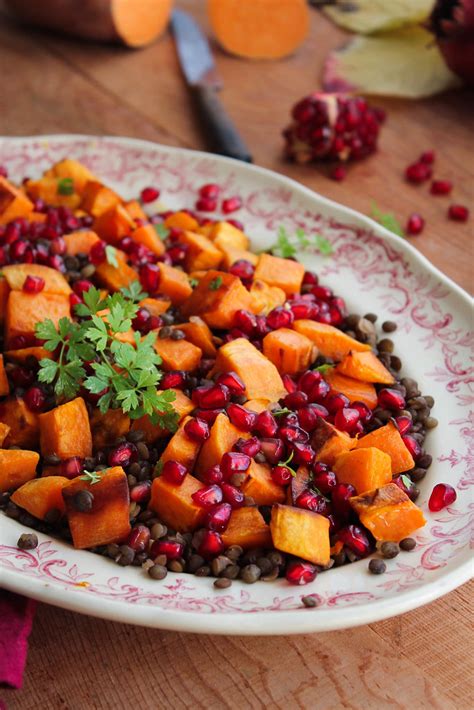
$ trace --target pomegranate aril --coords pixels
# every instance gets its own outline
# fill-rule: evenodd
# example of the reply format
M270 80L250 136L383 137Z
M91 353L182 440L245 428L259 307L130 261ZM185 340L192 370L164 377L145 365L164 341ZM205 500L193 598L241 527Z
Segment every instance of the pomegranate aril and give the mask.
M238 452L226 452L222 457L220 465L225 478L229 478L234 473L239 473L247 471L251 463L251 458L245 454Z
M338 531L338 539L355 554L360 557L368 555L371 549L371 544L367 535L363 529L356 525L349 525L343 528Z
M201 507L208 509L222 502L223 496L222 490L220 486L216 484L210 484L200 489L193 494L192 493L192 498L195 503Z
M309 434L300 427L296 425L282 425L278 430L279 437L288 443L292 444L297 443L305 443L309 440Z
M219 185L210 183L212 184L206 184L202 186L199 190L199 194L201 198L215 199L218 197L221 191L221 187Z
M70 457L70 458L63 460L60 465L60 475L70 479L74 478L83 473L84 469L83 461L78 457Z
M320 381L316 383L310 391L309 396L310 402L320 402L325 400L330 391L330 386L325 380L321 379Z
M218 384L226 386L230 391L232 395L243 395L245 392L245 385L241 378L235 372L229 371L230 372L223 373L218 376L216 382Z
M317 575L317 567L309 562L300 562L294 561L288 565L285 573L285 577L288 582L293 585L305 585L314 581Z
M330 178L336 181L342 181L346 178L347 172L346 168L342 165L338 165L331 168L331 169L329 173Z
M422 450L420 444L410 435L402 436L402 440L415 461L421 456Z
M224 482L222 485L222 490L224 501L229 504L234 509L239 508L243 506L245 501L245 495L240 489L233 485L229 483Z
M268 326L272 329L286 328L290 328L294 320L294 316L292 311L283 307L277 307L268 313L266 320Z
M225 531L229 523L232 512L232 506L228 503L224 502L224 503L219 504L210 509L205 518L205 526L210 530L216 531L221 533Z
M151 187L145 187L140 194L140 198L143 204L147 204L152 202L156 200L160 196L160 192L157 188Z
M289 394L296 392L297 388L297 386L295 382L292 377L288 374L284 373L286 374L282 375L282 379L284 386L286 390Z
M230 396L230 391L226 386L219 384L206 388L199 388L199 393L197 398L197 402L200 407L206 409L212 409L224 407L229 402ZM194 394L198 392L196 389L193 394L193 401L194 399Z
M163 464L161 472L161 476L168 482L174 485L178 486L182 484L188 472L186 467L184 465L177 461L170 459Z
M419 163L414 163L408 166L405 171L405 176L408 181L415 184L419 184L425 181L430 178L432 174L432 170L430 166L426 163L422 162L417 162Z
M182 371L173 371L164 374L160 382L161 389L168 389L172 388L177 389L183 389L186 384L186 373Z
M308 395L312 390L315 385L319 384L322 378L321 374L317 371L308 370L304 373L301 376L298 383L298 387Z
M51 254L60 255L65 255L67 248L66 243L63 237L56 237L51 241L50 246L50 250Z
M406 404L404 398L400 392L396 390L388 388L384 388L378 392L378 405L384 409L395 410L400 410L404 409Z
M239 278L244 282L252 279L255 271L255 268L252 263L244 259L241 259L234 262L229 269L229 273Z
M109 452L108 461L109 466L128 466L133 461L137 459L137 451L136 447L133 443L125 442L120 444Z
M11 370L10 369L9 375L11 380L16 387L23 387L21 388L29 387L35 379L35 375L34 372L25 368L20 366L17 366Z
M358 410L353 408L344 408L339 410L338 410L335 416L334 423L337 429L344 432L349 433L353 432L356 426L359 421L360 415Z
M293 410L298 409L306 405L308 401L308 397L307 394L301 391L296 391L287 394L283 400L284 406L288 408Z
M242 202L241 198L237 196L233 196L222 201L221 209L224 214L228 214L238 210L242 207Z
M52 255L48 257L47 264L49 267L59 271L64 274L66 270L62 257L58 255Z
M224 479L223 474L219 465L215 465L205 470L201 477L202 481L207 484L212 485L220 485Z
M395 420L397 427L402 437L410 431L412 427L412 421L410 417L404 416L398 416Z
M204 421L210 426L214 423L216 419L219 414L225 413L225 410L221 408L213 409L204 409L196 408L193 413L195 417Z
M253 436L248 439L240 438L236 441L233 447L233 450L238 452L243 453L252 458L256 456L260 452L261 448L261 444L257 437Z
M188 420L184 426L184 430L187 436L194 441L199 442L203 442L207 440L210 436L210 432L209 427L207 422L196 418L192 418Z
M44 288L45 284L45 280L41 277L27 275L25 280L23 284L22 290L27 293L35 294L41 292Z
M350 406L352 409L356 409L359 413L359 421L361 424L365 424L369 422L373 417L373 413L372 411L365 402L357 401L353 401Z
M210 559L217 556L223 552L224 548L224 544L219 533L211 530L206 530L202 538L197 551L199 555L206 559Z
M143 552L147 547L150 540L150 532L149 528L144 525L140 524L133 528L128 536L126 544L130 547L136 552Z
M448 212L448 217L452 220L460 222L466 222L469 217L469 209L462 205L458 204L454 204L449 207Z
M196 210L201 211L212 212L217 209L217 199L213 199L208 197L202 197L196 201L195 206Z
M292 445L293 459L295 462L301 465L310 465L313 461L315 456L315 452L309 444L296 442Z
M289 484L292 478L293 474L291 469L283 465L276 465L271 470L271 475L273 482L279 485L283 486Z
M450 484L440 483L435 485L431 493L428 504L430 511L437 512L448 506L455 502L457 498L457 494L455 490Z
M276 434L278 429L278 425L276 419L268 410L264 410L258 414L254 429L259 435L265 438L272 438Z
M258 315L256 318L256 338L263 338L266 334L270 332L270 328L268 325L266 316Z
M257 326L257 320L255 315L245 310L241 309L236 312L233 319L233 325L238 329L249 336L252 336Z
M82 296L83 293L93 288L93 286L92 282L86 279L81 279L77 281L76 281L73 286L73 290L77 295Z
M277 464L282 460L285 450L284 444L282 440L277 438L262 438L260 441L262 454L263 453L267 461L271 464Z
M341 409L349 407L350 403L350 399L341 393L337 393L335 394L330 394L325 400L325 406L330 413L334 414Z
M156 293L158 290L160 282L161 273L158 265L149 263L141 266L139 272L139 276L140 282L143 288L147 293L152 294Z
M291 310L293 314L295 320L304 319L315 319L319 313L319 309L317 305L313 303L305 301L300 301L298 302L293 302L291 305Z
M435 152L432 150L428 150L430 151L425 151L421 154L418 161L430 165L434 163L435 159Z
M452 187L453 187L451 182L447 180L441 180L433 180L430 190L431 194L436 195L444 195L448 194L452 191Z
M34 386L27 389L23 396L24 401L29 410L33 412L41 412L45 406L46 400L46 396L44 392L40 387Z
M356 489L351 484L343 483L339 483L332 489L332 503L336 516L342 519L346 519L349 517L352 510L349 500L351 497L356 496Z
M330 470L326 470L316 474L316 473L313 474L313 478L312 485L317 489L324 495L330 495L337 484L337 480L334 472ZM314 472L314 466L313 469Z
M168 540L163 540L155 540L151 546L150 551L150 557L153 559L161 555L165 555L168 560L175 560L181 558L184 552L184 544L176 541Z
M312 432L315 428L320 417L326 419L328 416L328 410L321 405L315 404L313 403L297 410L298 417L301 427L308 432Z
M151 491L151 481L144 481L137 484L131 488L130 493L130 500L137 503L144 503L149 499Z
M418 491L417 490L415 485L408 475L399 475L392 478L392 482L396 485L405 493L411 498L414 492Z
M83 303L83 299L78 294L72 293L69 296L69 301L71 309L72 309L73 311L75 306L81 303Z
M253 412L238 404L232 403L227 405L227 414L232 424L242 431L249 432L255 427L258 417L257 413Z
M327 502L324 496L316 494L309 490L305 490L297 498L295 502L296 507L297 507L321 514L328 512L328 507Z
M421 215L417 213L412 213L408 219L406 225L406 232L410 235L416 235L420 234L423 230L425 225L425 220Z

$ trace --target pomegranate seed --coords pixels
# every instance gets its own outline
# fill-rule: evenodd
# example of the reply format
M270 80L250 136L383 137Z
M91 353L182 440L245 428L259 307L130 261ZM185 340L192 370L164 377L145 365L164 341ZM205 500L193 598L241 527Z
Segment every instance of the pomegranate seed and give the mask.
M31 293L33 294L41 292L44 288L45 284L45 280L43 278L34 276L27 275L25 280L23 284L22 290L27 293Z
M178 486L182 484L188 472L186 467L182 464L177 461L173 460L167 460L163 465L161 475L166 481L170 483Z
M217 384L207 388L199 388L198 403L201 408L208 409L212 409L224 407L229 402L230 396L230 391L225 385ZM193 400L194 398L194 394L198 392L196 389L193 393Z
M219 533L211 530L206 530L197 551L199 555L207 559L217 556L223 552L224 548L224 544Z
M319 313L319 309L317 305L313 303L302 301L297 302L293 302L291 305L291 310L293 314L295 320L302 319L315 319Z
M221 191L221 187L216 184L205 184L199 189L199 193L200 197L205 198L214 199L218 198Z
M283 465L277 465L272 468L271 473L272 480L278 485L283 486L289 484L292 478L293 474L291 469Z
M314 473L313 478L313 482L314 487L318 489L324 495L330 495L337 484L336 474L331 470L327 470L316 473ZM314 466L313 469L314 472Z
M420 457L422 452L420 444L410 435L402 436L402 440L415 461Z
M217 208L217 200L209 198L201 198L196 201L195 205L195 209L199 211L214 212Z
M230 218L225 221L241 231L245 231L245 229L244 225L241 221L234 219Z
M294 426L299 427L299 422L298 415L294 412L288 412L279 418L280 427L284 426L288 426L292 427Z
M266 319L268 326L272 329L286 328L290 328L294 320L294 316L291 310L287 309L283 307L277 307L268 313Z
M308 370L301 376L298 383L298 387L307 394L311 392L314 386L320 382L322 378L320 372Z
M123 442L109 452L108 461L109 466L128 466L133 461L137 459L137 450L134 444L127 442Z
M248 439L240 438L236 441L233 447L233 450L238 452L243 453L252 458L261 451L261 444L259 440L254 436Z
M309 393L309 398L311 402L320 402L325 400L330 391L330 386L325 380L321 379L315 384Z
M419 184L425 181L430 178L432 174L432 170L430 166L425 163L419 162L410 165L406 168L405 175L406 179L410 182L415 184Z
M140 333L145 334L149 332L150 328L150 324L151 314L149 310L145 308L139 308L136 314L134 319L132 321L132 325L133 329L138 330Z
M20 366L16 366L15 368L10 371L10 377L14 385L17 387L27 388L31 385L35 378L35 374L32 371Z
M51 242L49 247L51 254L58 255L65 255L67 248L65 240L61 237L55 237Z
M15 261L19 261L23 263L30 263L28 255L31 251L27 241L19 239L12 244L11 243L9 254L11 260Z
M162 539L154 541L150 549L150 556L152 559L157 557L160 555L166 555L167 560L175 560L182 557L184 550L184 545L180 542L169 540L160 540Z
M221 487L215 484L211 484L200 489L193 494L192 493L192 498L197 505L204 508L209 509L222 502L223 494Z
M366 556L370 551L371 545L367 535L362 528L356 525L349 525L338 531L338 539L355 554L360 557Z
M158 290L160 282L161 273L158 265L149 263L141 266L139 272L140 283L146 292L150 294L155 294Z
M433 164L435 160L435 152L432 150L428 151L426 151L421 154L418 161L426 164Z
M448 194L452 191L452 187L453 187L451 182L447 180L433 180L430 191L434 195L444 195Z
M232 424L242 431L249 432L255 427L257 421L258 415L242 406L231 402L227 407L227 413Z
M156 200L160 195L160 191L153 187L146 187L141 191L140 196L142 203L147 204L152 202Z
M209 530L220 532L224 532L228 526L232 512L232 506L228 503L224 502L211 508L206 516L205 525Z
M310 465L313 461L315 456L315 452L309 444L296 442L292 446L292 451L294 455L294 461L301 465Z
M0 176L6 178L8 177L8 172L6 168L2 165L0 165Z
M238 452L226 452L222 457L220 465L225 478L229 478L233 474L247 471L251 463L251 458L245 454Z
M284 406L290 409L296 410L306 405L308 401L308 397L307 394L301 391L295 391L287 394L283 400Z
M244 505L245 497L243 493L240 489L233 485L228 483L222 483L222 491L224 500L234 509L242 507Z
M440 483L435 485L430 496L428 504L430 511L437 512L455 502L457 498L457 494L455 490L450 484Z
M363 424L368 423L373 417L373 413L371 409L363 402L359 401L355 401L351 403L351 408L356 409L359 413L360 422Z
M252 336L256 330L257 324L257 320L255 315L245 310L241 309L236 312L233 319L233 325L238 329L247 335Z
M462 205L458 204L454 204L449 207L448 212L448 217L452 220L460 222L466 222L469 217L469 212L468 208Z
M400 433L402 437L410 431L412 427L412 421L410 417L404 416L398 416L395 420L397 426Z
M417 213L412 213L408 219L406 225L406 232L411 235L416 235L420 234L423 230L425 225L425 221L423 217Z
M346 168L342 165L338 165L336 166L335 166L331 169L329 174L330 178L336 181L342 181L346 178L347 172Z
M74 310L75 306L81 303L83 303L83 299L78 294L72 293L69 296L69 301L71 309Z
M215 421L218 415L225 412L225 410L220 408L207 410L198 408L194 410L195 417L204 421L211 426Z
M334 295L332 290L328 287L320 285L318 285L312 288L311 292L316 298L326 302L333 298Z
M343 483L339 483L333 488L332 495L332 502L335 514L342 519L348 519L352 509L349 502L349 498L356 496L356 489L351 484Z
M217 384L224 385L230 390L231 394L239 396L245 394L245 385L241 378L234 371L230 371L219 375L216 381Z
M66 270L63 259L58 255L52 255L48 257L47 265L49 266L49 267L59 271L63 274Z
M168 389L172 388L177 389L183 389L186 384L186 376L185 372L181 371L170 371L172 372L165 373L162 378L159 386L163 389Z
M301 493L297 498L295 502L296 507L308 510L322 514L327 511L328 507L324 496L315 494L311 491L307 490Z
M149 528L144 525L140 524L133 528L132 529L128 537L126 544L130 547L136 552L142 552L147 549L150 538L150 532Z
M268 410L264 410L258 414L257 419L255 426L255 431L263 437L268 438L274 437L278 429L278 425L276 419Z
M288 374L284 374L282 377L282 380L285 388L288 393L291 393L296 392L297 388L296 384L292 377Z
M413 493L417 491L415 484L412 481L407 475L399 475L392 478L392 483L396 484L403 492L412 499Z
M210 485L220 485L223 481L223 475L219 465L214 465L206 470L202 475L202 481Z
M360 416L358 409L348 408L344 408L337 411L334 422L337 429L344 432L351 433L359 421Z
M244 259L239 259L233 263L229 269L229 273L239 278L244 282L252 279L254 275L255 269L252 263Z
M45 405L46 399L46 395L40 387L33 386L26 390L23 397L26 405L30 411L37 412L42 411Z
M285 573L285 577L288 582L293 585L298 585L300 586L305 585L314 581L317 575L317 567L309 562L300 562L294 561L288 565Z
M341 393L332 394L327 397L325 401L325 405L328 411L332 414L334 414L341 409L347 408L350 404L350 400L346 396Z
M85 279L81 279L81 280L76 281L73 286L73 290L77 295L82 296L83 293L93 288L93 285L91 281Z
M284 454L285 449L283 441L281 439L273 438L262 438L260 441L262 454L263 453L267 461L271 464L275 464L279 463L282 459Z
M237 196L233 196L222 201L221 209L224 214L228 214L238 210L242 207L242 202L241 198Z
M300 424L305 431L310 432L314 430L320 417L326 419L328 416L328 412L326 408L321 405L312 403L298 410L297 412Z
M138 503L144 503L149 499L151 490L151 481L144 481L137 484L131 488L130 493L130 497L131 501Z
M309 434L299 427L294 425L286 425L280 427L278 431L279 436L283 439L288 443L292 444L299 443L306 443L309 438Z
M61 462L60 469L60 475L70 479L74 478L83 473L84 469L83 462L79 457L71 457Z
M257 322L256 329L257 332L256 335L257 338L263 338L266 334L270 332L270 329L267 322L267 317L260 315L256 317Z
M197 442L203 442L207 440L210 435L210 431L207 422L196 418L191 418L184 426L184 430L188 437L193 440Z
M399 391L389 388L385 388L380 390L378 394L378 403L380 407L393 410L400 410L405 408L405 400Z

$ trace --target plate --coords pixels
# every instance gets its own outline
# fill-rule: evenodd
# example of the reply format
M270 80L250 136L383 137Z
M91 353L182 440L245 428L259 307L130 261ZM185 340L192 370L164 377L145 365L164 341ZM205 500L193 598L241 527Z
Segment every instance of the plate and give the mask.
M161 582L151 580L140 568L122 568L105 559L40 534L38 548L32 551L17 550L16 541L25 528L3 515L0 519L0 573L2 586L63 608L118 621L181 631L230 634L284 634L332 630L374 622L415 608L443 595L468 580L472 571L469 544L474 506L472 501L474 421L472 411L472 364L471 303L468 295L429 263L411 245L364 216L325 198L281 175L222 157L125 138L72 136L0 139L0 164L7 165L14 180L36 175L64 156L75 157L128 198L150 183L161 188L163 200L172 208L193 205L198 187L209 181L221 183L227 195L239 194L244 206L236 215L253 239L253 248L265 248L274 242L278 226L322 234L332 242L334 253L330 258L308 253L300 255L307 268L316 269L324 281L345 298L350 311L379 313L379 323L388 318L399 323L394 337L396 349L404 364L403 374L417 379L423 392L436 398L434 413L440 424L427 438L427 448L435 461L421 484L420 503L428 523L416 536L417 548L388 562L384 576L369 575L366 559L321 575L310 585L295 588L282 581L249 585L236 581L228 590L214 590L211 579L173 573ZM458 495L455 504L432 515L426 503L434 483L442 481L455 486ZM310 593L316 595L320 605L310 609L303 607L301 597Z

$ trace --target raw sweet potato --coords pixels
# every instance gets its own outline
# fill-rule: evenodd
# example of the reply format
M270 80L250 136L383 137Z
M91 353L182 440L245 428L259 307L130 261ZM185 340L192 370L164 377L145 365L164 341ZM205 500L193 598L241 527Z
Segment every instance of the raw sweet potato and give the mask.
M92 180L87 182L82 193L81 208L95 218L122 202L121 198L113 191L96 180Z
M333 326L311 320L301 319L294 322L293 327L296 331L305 335L317 346L320 354L338 362L344 359L351 351L356 352L369 351L371 347L367 344L363 344L352 338Z
M192 531L201 526L204 520L206 513L205 509L193 502L192 495L203 487L202 483L190 474L186 474L182 484L178 486L168 482L162 477L155 478L152 483L151 496L149 506L166 525L179 532L187 532Z
M5 352L5 356L11 361L19 363L25 363L29 358L33 357L39 361L42 359L53 359L54 355L53 353L40 346L33 346L31 347L23 348L15 350L9 350Z
M17 336L21 335L34 336L36 324L48 317L56 326L62 317L70 318L70 305L68 296L46 293L29 294L22 291L11 291L7 303L5 328L6 348L11 347L13 339Z
M54 454L64 459L76 456L82 459L92 455L92 437L87 409L84 401L81 397L77 398L39 415L40 427L40 443L42 455L46 456Z
M43 177L37 180L28 180L26 183L26 189L28 196L34 200L42 200L49 205L57 207L65 207L74 210L78 207L81 201L81 196L74 191L73 185L66 184L68 189L62 190L63 179L54 177ZM69 187L73 188L70 191Z
M65 502L68 521L74 547L80 549L90 548L102 545L124 542L130 532L129 511L130 500L127 477L122 467L118 466L99 472L100 481L93 483L88 482L83 476L78 476L63 488L62 494ZM75 502L75 497L78 492L83 490L89 491L93 497L92 507L90 511L81 512L76 509Z
M143 432L144 436L144 440L147 444L151 444L157 439L169 435L168 431L164 429L158 424L154 424L146 414L144 417L132 421L131 430L135 431L139 430ZM174 389L175 399L172 403L173 409L178 413L178 421L180 421L196 407L191 400L180 390Z
M285 328L280 328L267 334L263 340L263 353L277 368L281 374L289 374L293 375L308 369L317 357L317 348L307 337L293 330Z
M240 438L249 438L250 435L240 430L231 423L226 415L222 413L218 415L211 428L210 437L203 443L196 465L196 470L198 475L203 473L210 467L220 463L222 457L226 452L231 451L236 441Z
M231 248L243 250L247 250L249 247L250 241L243 231L228 222L224 221L222 222L218 222L213 225L210 231L209 237L218 249Z
M358 448L342 454L338 456L333 466L333 468L339 482L347 483L353 485L358 494L378 488L392 481L392 469L390 456L379 449L372 447L367 448Z
M119 438L126 435L129 432L131 424L130 418L120 409L110 409L103 415L98 408L94 408L90 421L91 432L93 445L93 450L100 450L113 444Z
M39 264L14 264L2 267L2 273L6 280L11 290L17 291L21 291L27 276L39 277L44 280L44 287L41 293L47 293L65 295L72 293L72 290L65 278L60 272L55 269Z
M186 340L200 348L205 357L214 358L217 352L213 340L212 332L204 321L198 316L190 316L189 322L181 324L175 327L184 332L186 336Z
M160 262L158 265L160 271L159 292L170 299L173 305L179 306L189 298L192 292L192 288L190 285L188 276L181 270Z
M197 220L186 212L182 211L170 215L166 218L164 223L167 228L173 227L179 229L186 230L194 232L199 228L199 224Z
M153 346L162 359L162 366L164 370L177 370L192 371L198 368L202 355L202 350L186 340L174 340L170 338L160 338L159 334Z
M276 549L291 554L319 565L326 566L330 561L329 519L319 514L305 509L282 505L275 505L272 509L270 527L273 543Z
M351 438L347 433L337 430L333 425L319 417L316 427L313 432L311 440L311 444L316 454L316 460L332 466L339 455L348 451L356 446L356 440Z
M390 483L382 487L350 499L350 503L359 517L361 522L373 535L378 541L393 541L397 542L404 538L409 536L416 530L424 525L426 521L422 512L396 484Z
M36 468L39 461L39 454L33 451L14 449L0 449L0 493L16 489L23 484L35 477L36 473Z
M124 206L120 204L116 204L96 217L94 221L93 228L100 238L113 245L118 245L123 237L130 235L135 226L134 220L130 216Z
M414 468L415 463L409 451L405 445L399 432L395 424L390 421L384 426L379 428L360 438L356 444L357 448L376 447L390 456L392 464L392 474L396 475Z
M10 431L10 426L5 423L1 422L0 423L0 447L3 446L4 442L8 435Z
M254 313L266 315L273 309L284 304L286 300L286 294L281 288L274 286L270 286L261 280L254 280L251 286L250 291L253 303L253 311Z
M0 225L6 224L12 220L21 217L27 217L33 210L33 204L23 192L17 188L4 177L0 175Z
M184 243L187 247L184 265L187 272L199 270L217 269L222 259L222 253L213 243L210 239L200 234L188 231L184 231L180 237L180 242Z
M153 225L149 224L144 224L134 229L130 235L133 241L144 246L158 257L165 253L165 247L162 241L158 235Z
M222 373L233 371L237 373L245 384L247 397L251 399L265 399L270 402L277 402L281 397L285 396L286 392L280 375L275 365L271 362L254 346L247 339L239 338L225 344L219 349L213 372Z
M346 376L365 382L388 384L394 384L395 378L384 366L373 352L350 352L337 367L338 372Z
M0 421L11 429L5 440L5 446L14 446L27 449L36 449L39 443L39 422L38 415L29 410L22 398L10 398L0 403Z
M151 315L159 316L164 313L169 309L171 305L171 300L164 298L144 298L139 303L140 306L145 308L149 311Z
M288 505L295 505L296 501L300 494L309 488L312 478L309 469L305 466L299 466L294 477L293 476L287 488L286 495L286 501Z
M9 384L4 364L3 356L4 355L0 354L0 397L7 396L10 390Z
M79 254L89 254L91 248L99 239L98 235L93 231L89 230L82 230L84 231L71 232L63 237L66 244L66 254L72 256Z
M271 505L284 502L286 497L286 493L284 487L274 482L271 475L271 467L267 464L256 463L253 459L247 473L247 477L241 487L242 492L254 500L257 505Z
M268 548L272 546L272 541L269 527L262 516L257 507L249 506L237 509L233 511L226 531L222 535L222 540L226 548L234 545L238 545L244 549L259 548Z
M210 270L201 280L188 299L183 305L182 310L184 316L197 315L201 316L211 328L231 328L236 311L240 309L253 310L253 302L252 297L242 283L239 278L225 272Z
M66 158L56 163L48 170L44 172L44 177L67 178L73 180L74 192L81 195L88 181L96 179L92 172L85 166L81 163L72 159Z
M372 383L364 382L340 374L335 368L332 368L324 374L324 378L331 388L331 393L340 393L346 395L351 402L358 401L363 401L371 410L376 407L378 402L376 390Z
M300 291L305 269L303 265L298 262L264 253L260 255L254 275L254 279L262 280L270 286L279 287L288 295L299 293Z
M5 321L8 297L10 290L6 279L0 276L0 325Z
M62 516L65 512L65 505L62 493L63 488L71 482L68 478L60 476L47 476L28 481L15 491L11 498L14 503L28 512L36 518L43 520L50 511L58 511Z
M189 438L185 431L184 427L191 417L185 417L182 421L179 427L170 440L160 458L160 462L164 463L169 460L173 460L177 461L186 467L188 472L192 473L195 463L201 447L201 443Z
M143 223L148 221L148 217L142 207L139 201L135 200L131 200L123 204L132 219L136 222L140 219Z
M228 271L230 268L236 261L243 260L249 261L255 267L258 261L258 256L252 252L245 250L243 250L228 246L219 246L222 255L222 259L220 267L222 269Z
M118 263L118 268L112 264L105 261L96 266L96 275L101 285L111 291L119 291L122 287L127 287L134 281L138 281L138 275L136 271L126 263L126 254L122 251L116 248L115 253Z

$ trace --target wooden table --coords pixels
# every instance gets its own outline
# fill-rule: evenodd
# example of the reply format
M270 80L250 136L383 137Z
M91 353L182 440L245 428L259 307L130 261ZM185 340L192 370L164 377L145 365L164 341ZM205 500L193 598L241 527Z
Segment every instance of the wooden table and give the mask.
M468 627L471 587L466 585L437 602L402 616L353 630L283 638L226 638L161 632L101 621L40 605L31 637L29 658L23 690L3 693L9 708L21 710L91 710L97 708L296 708L439 708L445 710L473 707L472 642ZM319 192L368 214L374 201L384 211L394 211L402 222L416 209L427 219L426 230L413 242L431 260L466 290L472 288L472 220L464 226L446 220L447 198L433 198L426 187L412 187L402 181L403 168L425 149L437 150L436 174L454 181L453 199L472 206L472 94L457 92L422 101L379 100L389 115L378 156L352 167L344 183L333 183L315 166L296 166L282 162L280 131L287 121L290 107L299 97L319 87L322 62L329 49L342 43L342 34L314 11L310 38L295 57L276 63L245 63L215 50L218 65L225 82L223 100L253 152L256 163L287 174ZM118 134L194 148L203 148L169 35L141 52L90 45L18 28L0 14L1 134L20 135L54 133ZM206 27L202 4L187 0L178 4L194 12Z

